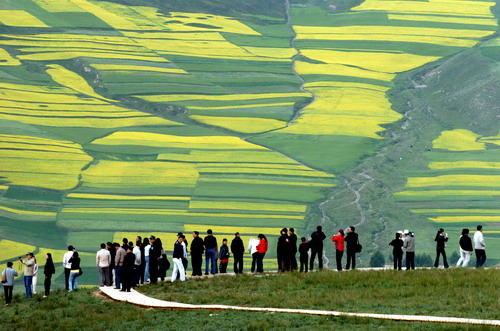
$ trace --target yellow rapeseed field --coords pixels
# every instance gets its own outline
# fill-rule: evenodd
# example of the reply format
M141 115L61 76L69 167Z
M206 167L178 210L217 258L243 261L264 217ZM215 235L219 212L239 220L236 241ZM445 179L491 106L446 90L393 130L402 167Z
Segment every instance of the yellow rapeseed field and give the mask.
M449 213L458 214L499 214L500 216L500 209L412 209L411 212L418 213L424 213L445 214L451 214Z
M249 150L243 151L234 151L230 150L224 151L196 150L192 150L189 154L163 153L158 155L158 160L186 161L189 162L234 162L238 161L243 162L258 162L268 164L294 164L296 162L280 154L270 151L253 151Z
M497 26L497 20L493 18L478 18L464 17L448 16L426 15L409 15L393 14L389 14L388 17L391 20L416 21L429 22L452 23L463 24L478 25Z
M380 80L385 81L391 81L395 76L395 74L392 74L374 71L365 70L358 68L350 66L338 64L314 64L306 62L298 61L295 64L296 71L302 75L332 75L345 76L356 77Z
M195 23L214 26L217 27L216 32L220 31L221 32L250 35L261 35L261 34L243 23L233 18L224 16L200 13L174 12L170 12L170 16L165 18L168 21L179 21L183 23L170 22L165 24L168 29L175 31L214 31L214 29L210 28L191 26L187 26L188 23Z
M34 2L39 6L45 10L49 12L57 13L64 12L85 12L81 8L77 6L70 0L31 0Z
M251 184L274 185L300 186L319 187L332 187L336 186L335 184L325 183L303 182L283 181L273 180L251 179L233 179L211 178L200 178L199 181L202 182L225 182L232 183Z
M258 133L285 127L287 123L279 120L262 118L250 117L225 117L213 116L191 115L190 118L202 123L214 126L217 126L234 131L245 133Z
M162 57L151 54L150 56L123 54L113 52L107 53L100 51L94 51L83 50L79 51L58 51L46 52L23 55L19 55L18 58L24 60L46 61L67 60L81 57L90 58L115 59L121 59L134 60L156 62L161 62L168 63L169 61Z
M458 223L469 222L473 223L484 222L500 222L500 216L490 216L478 215L476 216L440 216L432 218L428 218L432 221L440 223Z
M433 148L438 149L445 149L451 151L464 151L483 150L487 148L484 143L478 141L480 136L468 130L462 129L454 129L456 130L443 131L440 136L433 141Z
M295 104L294 102L285 102L271 103L268 102L259 104L242 105L238 105L218 106L188 106L188 109L195 110L213 110L234 109L258 108L270 107L283 106L291 106Z
M5 49L1 48L0 49L0 66L17 66L21 65L21 62L10 55Z
M116 132L103 138L94 140L91 144L100 145L110 145L114 146L119 145L161 147L187 148L198 149L206 149L251 150L265 150L266 148L261 146L252 144L237 137L227 136L183 136L169 135L145 132Z
M483 137L478 140L479 142L484 143L488 143L498 145L500 145L500 133L499 135L490 137ZM499 45L500 47L500 44Z
M404 191L393 194L399 196L427 197L448 196L500 196L500 190L427 190L423 191Z
M441 162L433 161L435 162L430 162L429 167L431 169L446 169L469 168L492 169L500 169L500 162L473 161L463 161L445 162Z
M54 217L58 214L54 212L35 211L31 210L25 210L7 207L5 206L0 206L0 213L4 212L8 213L21 215L38 216L43 216Z
M173 250L173 245L177 239L177 233L159 232L152 232L148 233L144 232L115 232L113 236L113 242L117 242L121 244L123 238L127 238L129 241L133 241L135 245L135 240L137 236L141 236L143 238L149 238L152 234L157 238L161 239L164 249L169 251ZM186 236L190 242L191 238L187 233Z
M177 68L169 68L159 67L147 66L133 65L99 64L91 64L92 67L98 70L111 71L123 71L127 72L134 71L159 72L161 73L182 74L188 74L185 70Z
M189 209L212 209L241 210L264 211L274 211L289 212L306 213L307 205L284 204L268 203L246 202L224 201L209 201L191 200L189 204Z
M49 27L48 25L39 19L28 12L23 10L0 10L0 23L7 26L20 27Z
M220 234L233 234L239 232L242 234L259 234L261 233L267 235L279 235L281 228L263 227L250 227L228 226L221 226L213 225L215 226L209 225L211 226L206 225L212 230L215 235ZM189 233L195 231L199 231L204 225L194 224L184 224L184 232ZM221 240L222 238L218 239ZM199 234L202 235L202 233Z
M440 175L442 176L428 177L414 177L408 178L408 181L406 187L420 187L443 186L469 186L492 187L500 187L500 176L490 175Z
M75 5L81 8L81 9L94 15L109 25L116 29L121 30L121 29L128 30L141 30L141 28L135 24L119 15L107 10L100 6L98 1L94 3L86 0L71 0Z
M0 239L0 261L4 261L9 259L16 260L19 256L23 256L29 252L33 252L35 250L35 246L25 244L5 239Z
M226 173L243 174L270 174L286 176L311 177L318 178L316 177L331 178L335 176L325 173L321 173L317 171L312 170L290 169L270 168L266 168L248 167L242 166L231 168L227 168L223 165L216 167L212 167L208 166L198 165L197 168L200 173L220 173L222 174Z
M155 200L176 201L189 201L192 197L184 196L147 196L125 195L102 194L80 193L69 193L66 198L83 199L108 200L125 200L129 201L142 200Z
M244 94L235 94L213 95L189 94L175 94L159 95L155 95L135 96L147 101L156 102L164 102L187 101L201 100L214 101L228 101L251 100L265 99L280 98L299 98L310 97L310 95L306 93L297 93L266 93Z

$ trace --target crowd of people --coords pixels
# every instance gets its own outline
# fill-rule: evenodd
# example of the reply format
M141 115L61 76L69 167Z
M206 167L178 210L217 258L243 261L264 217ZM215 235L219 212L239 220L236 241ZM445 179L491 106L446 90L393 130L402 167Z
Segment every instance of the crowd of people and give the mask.
M96 262L100 286L111 286L125 292L130 292L132 287L149 282L154 283L165 280L170 264L161 239L152 235L148 238L136 237L134 242L123 237L122 243L102 243L96 255ZM228 239L224 238L220 247L211 229L207 229L205 238L201 238L198 231L193 231L191 245L183 233L178 233L173 247L172 260L173 266L171 281L185 281L188 264L188 249L190 253L192 276L202 276L203 255L205 255L205 274L226 273L230 258L232 257L234 274L243 273L245 248L240 232L236 232L228 247ZM323 241L327 238L321 226L317 226L316 231L311 234L309 240L302 236L297 248L298 238L293 228L282 228L277 243L277 266L279 272L296 271L304 272L313 271L316 259L319 269L323 269ZM349 226L345 232L341 228L331 239L336 249L336 270L342 271L342 258L346 251L345 270L356 269L356 256L362 249L354 226ZM469 229L463 229L459 240L460 258L457 263L457 267L467 267L474 250L476 257L476 267L482 267L486 260L485 245L482 226L478 225L473 240L469 237ZM415 240L413 231L398 231L389 245L393 246L394 269L402 270L403 255L406 254L406 270L415 269ZM65 291L72 292L78 290L78 279L83 273L78 251L71 244L62 261L65 279ZM263 260L270 246L265 234L258 234L257 239L250 238L247 248L252 257L251 272L264 273ZM26 297L31 298L37 291L38 264L34 255L31 251L25 258L19 256L19 261L24 267L24 282L26 290ZM434 265L437 269L442 256L444 268L449 268L445 250L449 237L442 227L435 236L436 248L436 257ZM7 267L2 273L2 282L4 286L6 305L11 304L14 279L19 274L13 267L13 262L8 262ZM52 275L56 272L51 253L45 255L44 277L45 298L50 295ZM296 257L299 251L300 270Z

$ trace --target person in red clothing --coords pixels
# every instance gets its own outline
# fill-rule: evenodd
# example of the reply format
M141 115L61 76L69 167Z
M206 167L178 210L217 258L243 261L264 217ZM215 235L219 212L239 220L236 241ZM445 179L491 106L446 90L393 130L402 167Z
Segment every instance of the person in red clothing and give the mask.
M339 229L337 235L333 236L332 238L332 242L334 242L336 247L336 257L337 269L338 271L342 271L341 261L343 256L344 250L344 231L341 229Z
M259 273L263 273L263 259L268 249L268 242L266 236L263 234L259 234L258 237L260 241L256 248L257 248L257 252L255 253L257 261L257 270L255 270Z

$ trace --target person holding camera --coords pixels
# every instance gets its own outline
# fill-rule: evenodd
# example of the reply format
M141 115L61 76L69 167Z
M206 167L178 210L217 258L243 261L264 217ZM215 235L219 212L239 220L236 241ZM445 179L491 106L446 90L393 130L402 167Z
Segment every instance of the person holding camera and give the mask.
M31 253L31 252L26 254L27 259L25 260L24 261L22 257L19 257L20 262L25 265L24 266L24 282L26 290L26 297L28 298L32 298L32 287L35 261L33 257L33 253Z
M440 255L444 256L443 257L443 260L444 268L449 268L448 262L447 261L445 249L446 245L446 243L448 240L448 234L444 232L444 228L440 228L437 233L435 238L436 244L436 259L434 265L435 268L438 268Z

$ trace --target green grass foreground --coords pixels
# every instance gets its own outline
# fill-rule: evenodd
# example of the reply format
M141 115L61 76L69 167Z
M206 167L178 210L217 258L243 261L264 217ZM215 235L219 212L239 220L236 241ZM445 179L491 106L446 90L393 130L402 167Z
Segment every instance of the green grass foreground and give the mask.
M269 274L265 276L244 275L192 280L182 283L163 283L140 287L139 291L147 295L164 300L195 304L221 304L266 307L329 310L348 312L358 312L415 315L425 315L488 319L500 319L500 269L465 269L398 271L353 271L340 273L329 271L307 273Z

